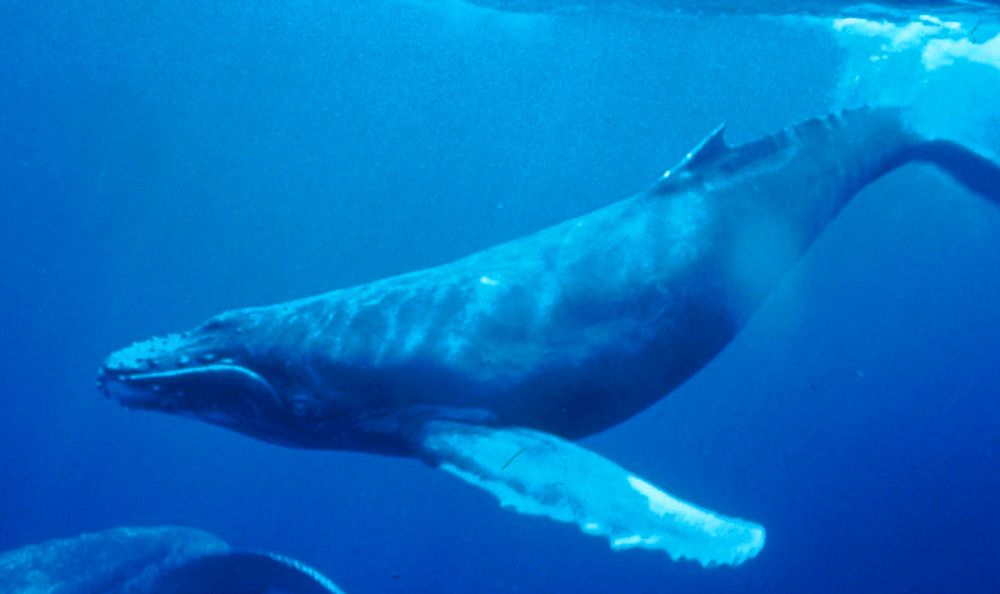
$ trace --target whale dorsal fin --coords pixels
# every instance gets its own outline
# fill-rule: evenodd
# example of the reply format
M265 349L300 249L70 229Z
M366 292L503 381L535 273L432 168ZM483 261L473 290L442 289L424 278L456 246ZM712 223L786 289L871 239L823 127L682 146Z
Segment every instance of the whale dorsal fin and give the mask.
M764 529L759 525L721 515L676 498L593 452L553 435L525 428L499 428L447 421L432 421L414 438L414 444L427 462L495 495L502 505L524 514L542 516L558 521L576 524L584 533L607 538L614 550L638 547L663 551L675 559L690 559L705 565L735 565L755 556L764 545Z
M722 123L715 128L697 145L689 152L675 165L666 171L653 190L661 189L664 184L689 177L709 163L726 154L730 149L725 140L724 135L726 124Z

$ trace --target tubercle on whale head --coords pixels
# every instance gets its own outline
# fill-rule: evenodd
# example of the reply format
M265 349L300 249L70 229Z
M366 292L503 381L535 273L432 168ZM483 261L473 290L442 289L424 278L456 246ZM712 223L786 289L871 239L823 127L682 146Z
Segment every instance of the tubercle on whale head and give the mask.
M270 339L277 320L262 308L223 313L190 331L152 338L134 344L110 355L99 370L97 388L127 408L157 411L193 417L238 431L262 440L311 448L311 443L288 443L308 438L297 425L303 416L336 418L329 398L317 398L310 386L299 385L295 353L280 352L281 344ZM311 405L304 410L303 401Z
M102 365L100 379L113 379L116 374L129 374L152 373L168 369L179 369L208 364L233 362L235 353L226 346L216 330L222 328L221 319L213 318L195 329L183 332L156 336L136 342L109 355Z

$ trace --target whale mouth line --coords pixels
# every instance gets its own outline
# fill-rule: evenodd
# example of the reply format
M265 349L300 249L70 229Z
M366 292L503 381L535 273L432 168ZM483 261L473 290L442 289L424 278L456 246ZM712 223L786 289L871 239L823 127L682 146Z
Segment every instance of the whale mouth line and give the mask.
M165 410L169 411L187 407L194 402L221 397L225 394L265 393L273 397L275 393L270 383L259 374L245 367L232 364L213 364L201 366L158 371L126 372L104 371L98 379L98 387L108 396L129 408Z
M202 375L208 373L237 373L263 381L259 375L242 366L230 364L214 364L160 371L140 372L123 374L127 381L139 383L167 380L174 378L187 377L195 375Z

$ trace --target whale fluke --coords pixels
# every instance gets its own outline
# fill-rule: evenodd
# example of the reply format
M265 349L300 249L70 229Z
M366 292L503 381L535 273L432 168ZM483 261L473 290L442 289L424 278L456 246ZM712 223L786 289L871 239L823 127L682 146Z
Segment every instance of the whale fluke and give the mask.
M428 462L496 496L502 505L524 514L542 516L559 521L576 524L585 534L607 537L613 549L645 548L664 551L674 559L694 560L705 566L738 564L757 555L764 545L765 532L762 526L709 511L668 494L596 453L549 434L522 428L502 429L444 421L428 423L420 437L420 445Z

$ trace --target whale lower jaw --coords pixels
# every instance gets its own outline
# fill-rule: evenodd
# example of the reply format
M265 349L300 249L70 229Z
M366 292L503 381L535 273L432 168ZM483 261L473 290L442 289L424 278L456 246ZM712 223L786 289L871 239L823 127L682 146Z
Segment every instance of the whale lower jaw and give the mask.
M165 411L170 412L194 407L198 403L226 398L257 398L263 396L273 401L277 399L274 389L262 376L242 366L226 364L218 364L170 370L136 373L116 373L106 370L99 376L98 387L109 397L113 398L127 408Z
M110 379L98 379L98 388L106 397L114 399L127 408L147 410L173 410L180 407L173 407L165 406L167 400L156 393L129 383L125 377Z

